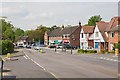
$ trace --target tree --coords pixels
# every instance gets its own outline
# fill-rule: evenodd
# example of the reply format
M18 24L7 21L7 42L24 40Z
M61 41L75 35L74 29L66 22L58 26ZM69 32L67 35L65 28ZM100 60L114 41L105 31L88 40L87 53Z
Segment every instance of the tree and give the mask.
M21 28L16 28L15 31L15 41L19 40L21 36L24 36L24 30L20 29Z
M120 53L120 42L114 44L114 48L118 49Z
M14 42L15 38L15 35L13 30L11 29L7 29L3 34L4 39L9 40L13 42Z
M90 17L89 21L88 19L88 24L85 25L91 26L95 26L96 24L96 22L98 22L102 20L101 16L99 15L94 16Z
M4 40L6 39L7 40L14 41L15 40L15 36L14 31L13 32L14 27L10 22L6 22L5 19L0 19L0 31L2 31L2 33L1 33Z
M45 26L39 25L41 26L36 27L38 28L34 30L29 30L25 31L25 35L28 36L29 40L31 40L32 42L32 40L36 41L36 42L40 40L40 42L42 42L43 44L44 40L44 34L45 32L50 30L51 29Z

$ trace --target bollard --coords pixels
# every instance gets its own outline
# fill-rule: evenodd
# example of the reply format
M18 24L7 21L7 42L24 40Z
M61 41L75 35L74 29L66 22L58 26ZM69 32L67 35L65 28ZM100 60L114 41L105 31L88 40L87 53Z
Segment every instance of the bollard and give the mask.
M9 52L7 55L7 58L10 58L11 56L11 54Z
M118 56L119 52L118 49L115 49L115 56Z
M42 49L40 49L41 54L42 53Z

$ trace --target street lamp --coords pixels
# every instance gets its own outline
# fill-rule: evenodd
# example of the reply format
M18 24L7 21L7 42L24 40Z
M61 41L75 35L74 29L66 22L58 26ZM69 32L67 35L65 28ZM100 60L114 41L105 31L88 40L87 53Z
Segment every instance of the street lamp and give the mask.
M1 57L0 58L0 73L1 71L0 80L4 79L3 78L3 61Z

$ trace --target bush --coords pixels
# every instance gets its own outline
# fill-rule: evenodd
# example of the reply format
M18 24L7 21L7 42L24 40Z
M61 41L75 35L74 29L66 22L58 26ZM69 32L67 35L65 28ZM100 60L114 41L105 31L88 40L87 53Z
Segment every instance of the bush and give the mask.
M7 54L9 51L9 53L14 51L14 47L13 43L7 40L2 40L1 42L0 40L1 44L0 45L2 45L2 55Z
M84 53L84 50L82 49L78 49L78 53Z
M87 50L87 53L97 53L97 51L95 50Z
M101 53L106 54L104 53L108 53L108 51L106 50L101 50Z
M88 50L78 49L78 53L97 53L97 51L95 50Z

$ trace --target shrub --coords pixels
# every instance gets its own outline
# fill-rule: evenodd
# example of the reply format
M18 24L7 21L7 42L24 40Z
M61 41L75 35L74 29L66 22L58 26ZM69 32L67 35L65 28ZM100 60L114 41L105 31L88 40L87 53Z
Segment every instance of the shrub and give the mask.
M97 53L97 51L95 50L87 50L87 53Z
M2 40L1 43L2 41L1 45L2 43L2 55L7 54L9 51L9 53L14 51L14 47L13 43L7 40Z
M82 49L78 49L78 53L84 53L84 50Z
M108 53L108 51L106 50L101 50L101 53L105 54L103 53Z

